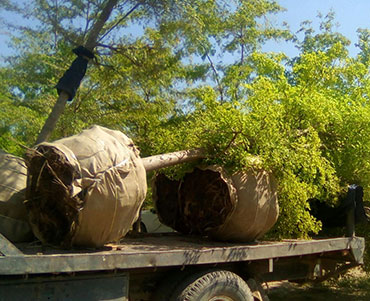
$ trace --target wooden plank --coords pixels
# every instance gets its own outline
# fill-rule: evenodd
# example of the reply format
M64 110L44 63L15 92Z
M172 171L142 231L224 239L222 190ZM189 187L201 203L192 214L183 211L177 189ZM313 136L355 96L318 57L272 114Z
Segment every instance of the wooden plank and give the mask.
M138 239L126 240L125 244L111 246L112 250L86 253L55 253L49 250L49 254L17 256L8 256L0 258L0 275L21 274L73 272L141 268L195 265L199 264L208 264L245 261L308 255L345 250L350 250L357 247L357 261L363 257L364 245L364 239L356 237L315 240L272 242L249 244L234 244L209 242L205 243L190 238L178 237L163 237Z

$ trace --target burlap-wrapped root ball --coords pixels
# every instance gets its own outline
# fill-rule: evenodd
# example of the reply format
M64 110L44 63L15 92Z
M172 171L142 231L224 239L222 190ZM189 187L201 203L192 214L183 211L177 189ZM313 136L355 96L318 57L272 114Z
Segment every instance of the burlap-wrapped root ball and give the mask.
M222 167L213 166L203 169L195 168L192 172L188 173L179 181L171 180L162 174L156 176L153 183L153 197L160 221L166 225L182 233L206 235L218 240L248 242L259 238L267 232L277 221L279 210L277 199L277 187L273 176L264 170L250 170L246 172L239 172L229 176Z
M131 228L138 216L140 208L145 198L147 188L146 179L146 173L139 156L139 152L131 140L121 132L111 130L98 126L93 126L78 135L66 138L50 143L42 143L36 146L36 149L28 154L27 161L29 168L27 187L27 200L26 204L34 233L44 243L66 247L73 245L97 247L101 246L108 242L116 241L123 237Z
M27 168L23 159L0 150L0 233L13 242L23 242L32 240L34 237L28 222L28 218L26 208L24 204L25 196L27 173Z

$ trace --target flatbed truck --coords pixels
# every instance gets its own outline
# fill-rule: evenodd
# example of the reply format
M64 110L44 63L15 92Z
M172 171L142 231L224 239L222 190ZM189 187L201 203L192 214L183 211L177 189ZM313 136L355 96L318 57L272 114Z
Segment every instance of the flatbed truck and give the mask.
M81 249L65 250L44 246L38 243L14 244L7 240L4 236L0 234L0 300L124 300L128 301L149 300L205 300L209 301L222 300L269 300L259 283L284 280L318 280L327 278L363 263L364 245L364 238L354 236L334 238L303 240L266 241L246 243L237 243L217 242L198 237L181 235L177 233L143 233L131 238L124 238L120 243L107 245L100 249Z

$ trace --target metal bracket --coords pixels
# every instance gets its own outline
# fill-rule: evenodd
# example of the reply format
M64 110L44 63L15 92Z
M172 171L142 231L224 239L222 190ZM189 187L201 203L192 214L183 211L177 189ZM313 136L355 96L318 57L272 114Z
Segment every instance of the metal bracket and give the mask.
M365 243L365 239L361 237L353 237L350 241L350 250L355 260L358 264L363 264L364 262L364 257Z
M20 250L3 235L0 232L0 253L4 256L20 256L24 255Z

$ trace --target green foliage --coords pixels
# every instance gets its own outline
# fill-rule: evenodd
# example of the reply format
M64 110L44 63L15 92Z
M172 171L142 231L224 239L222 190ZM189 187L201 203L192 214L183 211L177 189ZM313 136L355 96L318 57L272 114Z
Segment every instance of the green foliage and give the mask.
M36 136L42 123L42 120L38 114L26 107L6 99L0 98L0 149L16 155L21 156L24 152L22 145L33 145L35 134Z
M339 190L338 180L334 169L326 158L322 156L320 140L316 131L312 126L302 129L294 123L286 122L287 119L297 120L290 110L290 95L286 95L284 99L276 100L282 96L271 80L261 77L248 87L254 93L243 103L219 103L212 88L205 88L194 91L197 104L197 109L188 117L175 123L171 121L165 127L161 127L160 135L151 140L156 140L157 146L153 151L160 152L192 147L202 147L208 150L209 154L208 164L221 164L231 172L255 166L251 155L258 155L261 160L261 167L273 172L279 181L279 200L281 208L280 222L276 225L276 231L283 236L305 236L312 232L317 233L321 226L309 215L307 199L314 197L320 197L324 199L330 199L335 197Z

